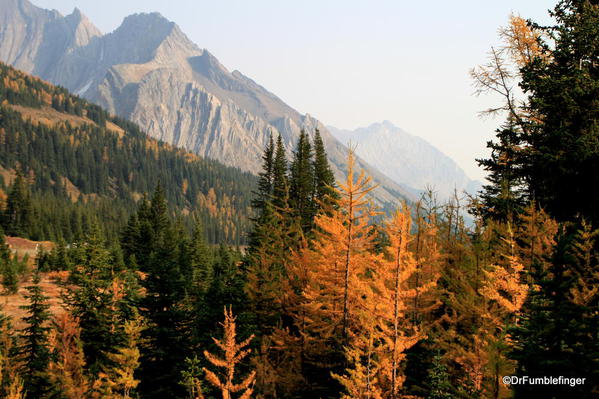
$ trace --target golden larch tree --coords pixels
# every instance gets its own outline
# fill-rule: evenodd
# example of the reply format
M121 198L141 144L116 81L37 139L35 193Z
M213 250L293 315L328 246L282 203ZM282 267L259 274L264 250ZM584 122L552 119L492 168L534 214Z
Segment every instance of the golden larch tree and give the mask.
M0 391L4 390L6 399L21 399L25 398L23 387L23 381L17 371L19 366L15 360L11 355L14 349L14 342L9 323L7 320L3 320L0 329Z
M222 325L224 329L224 335L222 340L213 338L214 343L224 352L224 357L220 358L204 350L205 357L213 366L224 369L220 376L216 373L203 367L207 381L221 391L223 399L232 399L232 394L242 392L238 399L248 399L251 397L255 380L255 371L253 371L239 383L234 383L236 369L240 362L249 354L251 350L246 348L254 337L253 335L242 342L237 343L236 338L236 326L235 322L236 318L232 315L232 310L225 307L224 312L225 319Z
M64 397L68 399L79 399L88 397L91 386L85 372L85 362L80 337L81 330L77 318L73 318L69 313L65 312L57 316L54 321L54 328L51 333L49 341L56 360L51 361L48 368L49 379L56 388L61 391Z
M382 311L377 317L382 321L380 325L383 342L383 349L381 361L381 366L383 386L388 398L397 399L405 378L401 370L401 363L405 356L405 351L417 343L424 335L420 328L420 323L415 323L414 319L409 317L408 311L416 295L427 293L435 284L435 280L414 279L419 267L419 263L410 247L415 238L412 229L411 209L404 203L402 207L396 210L386 225L385 232L389 244L385 247L385 257L379 268L377 279L380 283L379 288Z
M374 237L369 217L373 215L367 196L373 189L370 178L365 176L363 170L356 179L354 168L355 164L354 153L350 151L348 162L348 172L346 182L340 185L338 207L317 215L315 222L315 238L311 244L305 246L295 261L303 264L304 268L306 283L302 293L307 323L312 332L323 337L337 337L343 345L349 344L353 334L361 330L357 317L362 297L369 291L368 284L364 284L368 271L374 267Z
M346 352L366 332L374 317L368 310L369 303L373 301L373 274L379 256L375 254L375 236L371 223L371 216L375 214L367 196L373 189L370 178L366 177L363 172L356 174L354 153L350 151L346 181L334 192L338 198L334 205L330 203L316 216L312 241L302 241L299 249L292 252L287 270L288 278L283 290L285 311L293 318L293 327L284 326L273 333L273 343L295 354L299 362L290 365L294 372L284 377L295 384L301 383L312 391L322 395L329 395L335 382L326 376L332 372L341 374L347 367Z
M558 231L558 223L554 220L543 210L533 204L529 204L519 216L518 225L514 232L514 238L518 244L517 248L519 257L528 272L532 274L536 271L544 271L548 269L550 265L550 258L556 243L555 238Z
M142 327L142 322L140 316L134 319L126 321L124 325L124 331L126 339L123 346L117 348L116 353L108 353L107 358L112 362L111 366L105 368L99 373L98 378L94 384L95 394L98 398L103 397L108 397L118 399L127 399L131 397L132 390L136 388L139 383L134 374L140 363L139 341Z

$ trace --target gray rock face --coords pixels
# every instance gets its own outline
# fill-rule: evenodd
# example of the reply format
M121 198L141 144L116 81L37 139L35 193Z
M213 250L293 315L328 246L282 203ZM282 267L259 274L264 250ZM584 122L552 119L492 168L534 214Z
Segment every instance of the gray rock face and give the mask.
M63 55L88 44L95 37L101 36L100 31L83 16L77 8L72 14L65 17L61 16L58 12L41 9L26 1L18 0L1 0L0 5L0 59L24 71L41 76L47 76L55 67L55 63L59 61Z
M243 170L257 173L260 169L261 156L270 133L280 133L290 154L302 128L311 133L318 127L322 134L337 179L343 178L346 167L347 148L332 136L322 124L308 115L301 115L272 93L237 71L230 72L210 53L191 42L177 26L157 13L130 15L115 32L103 35L77 10L65 18L57 12L37 8L25 0L0 0L0 60L50 81L103 106L111 112L136 122L151 136ZM396 202L400 197L412 198L411 193L360 159L357 165L365 169L379 185L374 196L381 206Z
M431 188L436 191L440 199L448 199L456 189L460 195L464 191L473 194L480 189L481 183L470 179L465 173L455 162L432 145L423 139L412 135L397 127L388 121L385 121L351 131L347 130L342 130L329 126L329 130L341 143L355 145L357 154L373 166L400 184L404 184L416 192Z

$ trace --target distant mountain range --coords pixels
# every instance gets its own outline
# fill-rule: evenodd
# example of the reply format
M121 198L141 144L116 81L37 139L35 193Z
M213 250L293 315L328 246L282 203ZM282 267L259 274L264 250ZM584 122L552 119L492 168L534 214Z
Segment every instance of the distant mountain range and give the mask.
M481 182L469 178L465 173L453 160L422 138L412 135L397 127L388 121L352 130L342 130L328 125L327 129L342 143L355 146L356 152L361 158L416 195L429 188L433 189L441 200L449 198L456 190L460 195L465 191L474 195L481 187Z
M63 16L58 12L38 8L26 0L0 0L0 60L59 85L104 107L110 112L138 123L150 136L252 173L259 172L262 153L271 132L280 132L290 155L302 128L312 135L315 128L320 128L337 179L343 179L346 170L347 147L334 137L322 123L309 115L299 113L269 91L238 71L229 72L212 54L192 43L176 24L155 13L129 15L115 31L104 35L76 8L71 15ZM379 186L375 192L375 199L382 206L393 204L400 198L415 199L414 192L405 187L416 185L390 178L359 158L358 166L365 169Z

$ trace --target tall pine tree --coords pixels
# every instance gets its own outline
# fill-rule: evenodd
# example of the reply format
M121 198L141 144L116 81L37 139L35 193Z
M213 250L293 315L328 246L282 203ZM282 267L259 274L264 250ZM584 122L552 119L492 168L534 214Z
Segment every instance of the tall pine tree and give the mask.
M312 228L315 207L314 202L314 170L312 146L308 135L302 130L299 137L290 167L289 192L290 205L294 211L304 232L308 233Z
M27 287L28 294L24 297L29 300L29 304L22 307L26 312L26 316L22 320L27 324L21 333L22 345L20 349L23 363L23 369L22 373L28 398L40 398L47 392L49 384L46 373L50 358L50 352L48 344L48 336L50 329L48 325L50 315L49 311L48 298L44 294L40 285L40 275L37 271L33 277L32 285Z

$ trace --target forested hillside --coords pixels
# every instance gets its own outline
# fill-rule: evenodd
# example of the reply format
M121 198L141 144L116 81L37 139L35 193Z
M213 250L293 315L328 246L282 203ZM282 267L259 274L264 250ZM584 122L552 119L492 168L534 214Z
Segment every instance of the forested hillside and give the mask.
M256 182L253 176L210 160L206 160L147 137L135 124L109 115L99 107L71 94L65 89L48 84L0 63L0 169L3 178L0 186L8 197L9 210L3 224L7 234L24 236L37 240L64 240L68 242L81 238L92 222L98 223L104 235L114 239L122 223L135 208L136 202L160 183L173 212L178 213L189 227L192 214L202 221L210 242L240 244L246 242L252 188Z

